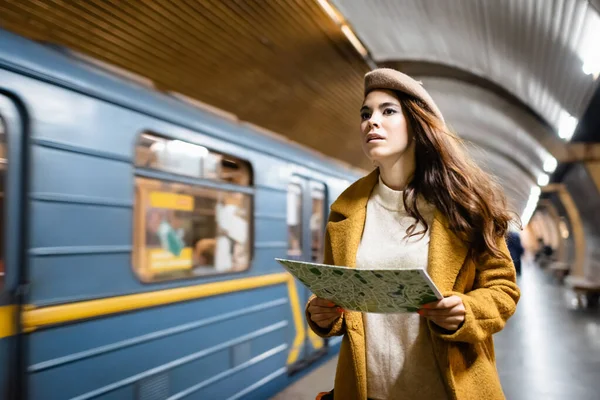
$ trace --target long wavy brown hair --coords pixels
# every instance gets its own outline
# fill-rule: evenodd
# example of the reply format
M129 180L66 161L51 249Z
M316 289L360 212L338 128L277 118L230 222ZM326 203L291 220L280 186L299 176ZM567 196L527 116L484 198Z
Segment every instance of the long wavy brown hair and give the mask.
M424 102L402 93L396 93L400 101L410 134L415 142L415 153L416 165L414 173L403 193L403 200L406 211L415 219L415 223L406 230L409 237L427 232L428 226L417 207L417 199L421 196L428 202L434 205L448 220L449 228L470 246L471 256L475 259L486 254L501 258L508 258L499 248L499 239L505 237L511 221L518 221L516 214L508 210L506 198L502 189L492 176L486 173L466 154L463 141L450 130L429 108ZM417 232L414 231L420 221L426 229Z

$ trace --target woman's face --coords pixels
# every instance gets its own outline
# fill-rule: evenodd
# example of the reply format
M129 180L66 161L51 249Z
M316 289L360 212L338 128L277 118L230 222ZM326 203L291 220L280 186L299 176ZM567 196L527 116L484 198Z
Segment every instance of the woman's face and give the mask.
M361 117L361 143L363 150L369 159L376 164L385 161L396 161L409 149L411 142L408 132L407 123L401 108L400 102L392 91L384 90L374 90L366 96L360 113Z

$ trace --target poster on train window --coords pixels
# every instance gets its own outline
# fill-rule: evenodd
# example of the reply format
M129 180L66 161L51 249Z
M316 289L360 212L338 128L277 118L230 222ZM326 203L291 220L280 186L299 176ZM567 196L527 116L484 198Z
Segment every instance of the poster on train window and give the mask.
M425 270L417 268L405 269L359 269L283 259L276 259L281 265L293 275L313 293L319 297L330 301L346 310L363 312L380 313L398 313L415 312L424 304L443 299L442 295Z
M185 244L184 238L189 218L185 218L186 214L190 216L194 209L194 196L169 192L151 191L149 201L149 206L146 211L146 248L147 264L150 271L157 274L175 270L187 270L193 268L192 248Z

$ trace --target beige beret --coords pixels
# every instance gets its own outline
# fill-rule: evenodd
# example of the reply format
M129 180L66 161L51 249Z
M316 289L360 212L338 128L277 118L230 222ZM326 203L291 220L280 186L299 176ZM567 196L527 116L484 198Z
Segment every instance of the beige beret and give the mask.
M364 82L365 86L364 91L365 96L370 92L377 89L384 89L402 92L422 101L432 110L437 117L444 121L442 114L429 94L423 87L421 83L416 81L409 76L396 70L388 68L381 68L368 72L365 76Z

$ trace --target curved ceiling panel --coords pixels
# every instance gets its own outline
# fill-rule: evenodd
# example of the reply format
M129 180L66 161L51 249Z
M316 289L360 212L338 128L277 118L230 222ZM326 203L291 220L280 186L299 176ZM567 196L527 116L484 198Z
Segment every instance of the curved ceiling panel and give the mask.
M369 50L376 63L392 60L417 60L449 65L476 74L492 81L509 91L539 114L557 131L564 110L577 118L583 114L597 84L592 75L586 75L582 70L583 61L596 49L595 37L600 30L600 18L597 11L584 0L517 0L495 1L469 0L380 0L376 2L357 0L332 0L334 4L351 24L358 36Z
M532 186L536 185L535 179L533 179L509 161L504 157L479 147L469 145L465 146L469 154L480 167L492 175L497 177L503 181L510 184L515 190L528 196Z
M513 164L507 163L505 159L480 149L469 149L469 154L478 165L485 171L497 179L495 180L503 187L510 209L520 215L526 206L532 186L536 184L527 178L520 170L515 168Z
M432 96L442 111L448 123L461 137L478 145L506 156L536 177L543 171L543 163L551 156L537 138L547 142L556 140L553 136L548 134L541 124L521 109L509 103L491 92L472 85L446 79L432 78L426 78L422 80L424 86Z
M474 136L484 128L475 127L471 124L452 124L457 132L461 132L460 136L465 140L466 145L486 151L505 158L508 163L519 169L524 176L531 180L536 180L538 176L542 173L540 167L536 164L530 163L530 159L526 153L524 153L522 149L516 148L511 153L501 149L507 145L499 138L502 132L497 133L488 129L487 132L491 132L493 136L492 140L481 143ZM471 129L475 129L475 134L473 134Z

